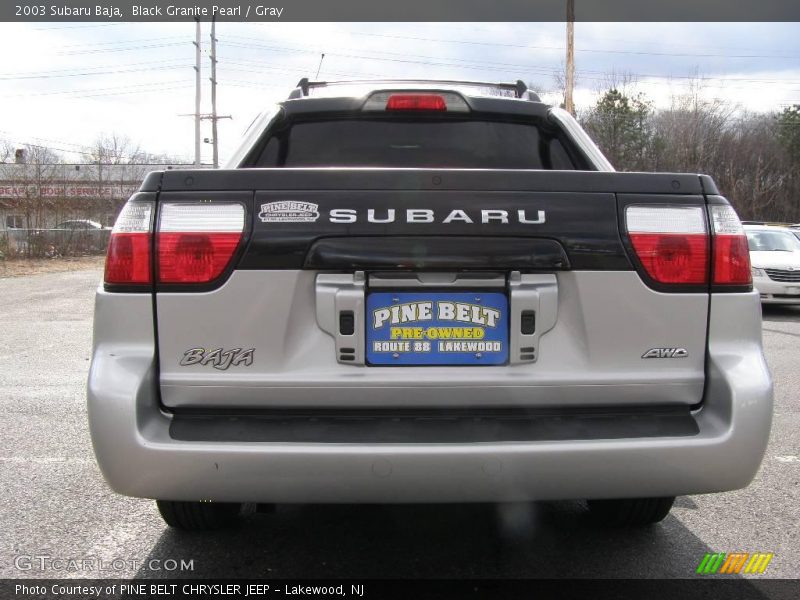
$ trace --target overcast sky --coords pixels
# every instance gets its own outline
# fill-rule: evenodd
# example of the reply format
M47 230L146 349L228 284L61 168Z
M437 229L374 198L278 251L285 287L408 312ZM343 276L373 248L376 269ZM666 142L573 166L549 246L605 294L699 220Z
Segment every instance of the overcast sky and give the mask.
M174 154L190 163L193 158L193 119L178 115L194 112L194 23L123 23L117 24L1 23L0 28L0 140L48 146L62 152L67 159L79 161L75 152L102 134L116 133L130 138L149 152ZM218 113L234 117L219 124L221 162L234 150L244 129L268 104L285 98L301 77L314 77L323 51L325 55L319 79L410 77L504 81L522 79L542 90L556 89L554 74L563 70L565 33L564 23L224 23L218 24ZM637 80L636 87L660 106L668 105L670 95L685 92L695 76L703 77L703 94L735 103L743 110L772 111L800 101L800 23L651 24L617 23L576 23L577 106L589 106L612 72L630 74ZM208 46L210 25L203 23L203 112L210 111ZM203 162L210 162L211 145L203 145ZM210 123L203 123L203 136L210 137Z

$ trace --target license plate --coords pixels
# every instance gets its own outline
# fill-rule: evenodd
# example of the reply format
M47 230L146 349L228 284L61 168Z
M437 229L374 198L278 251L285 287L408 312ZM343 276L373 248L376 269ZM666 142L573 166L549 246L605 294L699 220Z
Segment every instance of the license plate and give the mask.
M373 365L498 365L506 363L508 358L508 301L504 294L495 292L376 292L368 294L366 311L367 343L367 363Z
M789 295L796 295L800 294L800 287L788 287L786 288L785 289L785 293Z

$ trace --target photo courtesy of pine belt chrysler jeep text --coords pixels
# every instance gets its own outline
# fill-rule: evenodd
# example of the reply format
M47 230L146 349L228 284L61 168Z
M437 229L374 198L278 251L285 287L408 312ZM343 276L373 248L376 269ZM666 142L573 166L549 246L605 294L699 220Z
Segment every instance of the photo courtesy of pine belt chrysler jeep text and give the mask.
M227 169L151 172L121 212L111 235L104 282L97 292L88 397L90 430L99 467L112 489L124 495L155 499L167 524L188 530L220 527L251 508L279 503L347 503L486 502L586 499L590 510L608 523L632 526L663 520L677 495L734 490L749 485L762 461L772 421L772 381L762 353L759 295L753 291L747 239L732 207L705 174L617 173L570 114L541 102L525 85L446 81L310 82L304 78L286 100L253 122Z

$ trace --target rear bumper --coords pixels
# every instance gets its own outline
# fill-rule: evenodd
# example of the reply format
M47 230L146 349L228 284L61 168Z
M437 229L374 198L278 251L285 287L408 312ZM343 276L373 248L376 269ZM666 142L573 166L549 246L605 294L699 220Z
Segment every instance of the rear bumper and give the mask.
M788 297L783 297L779 295L763 294L761 297L761 302L764 304L800 305L800 296Z
M145 333L137 343L109 338L96 343L88 383L89 424L98 464L109 485L117 492L132 496L164 499L263 502L468 502L666 496L734 490L746 486L757 472L768 441L772 409L772 382L761 351L757 293L728 295L712 302L707 384L702 407L691 414L697 425L696 434L598 439L544 439L521 442L331 443L240 441L208 442L173 438L170 433L171 417L159 408L154 357ZM147 304L137 307L131 298L127 319L146 318ZM99 304L97 316L101 326L108 315Z
M754 280L754 286L758 292L762 303L777 304L800 304L800 295L792 294L786 292L800 288L800 282L781 282L775 281L766 277L759 277Z

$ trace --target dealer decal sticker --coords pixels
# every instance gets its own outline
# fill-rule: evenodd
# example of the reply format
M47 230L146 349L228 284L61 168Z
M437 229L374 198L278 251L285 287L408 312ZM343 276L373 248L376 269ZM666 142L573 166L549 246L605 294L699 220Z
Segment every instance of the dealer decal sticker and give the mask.
M369 294L367 301L367 356L369 364L380 365L493 365L504 364L508 357L508 327L507 300L504 294L494 292L414 293L381 292Z
M308 202L287 200L285 201L278 201L262 204L259 217L262 222L316 222L320 215L317 204Z

